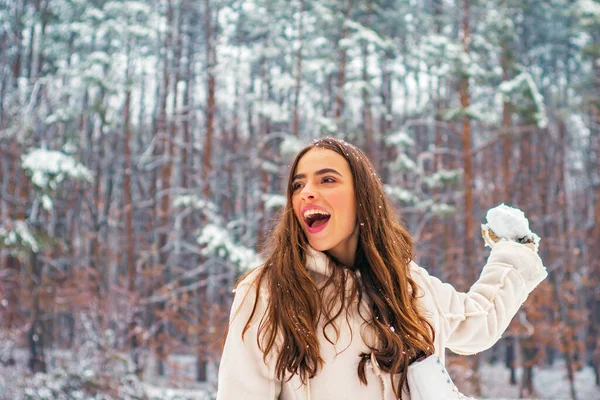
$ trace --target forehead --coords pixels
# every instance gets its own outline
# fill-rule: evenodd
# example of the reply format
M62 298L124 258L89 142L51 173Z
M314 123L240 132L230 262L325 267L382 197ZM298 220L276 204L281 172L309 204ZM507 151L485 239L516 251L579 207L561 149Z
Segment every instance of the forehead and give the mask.
M315 147L310 150L302 156L298 163L294 174L308 174L326 168L332 168L339 172L344 176L348 176L351 174L349 165L346 159L338 153L332 150Z

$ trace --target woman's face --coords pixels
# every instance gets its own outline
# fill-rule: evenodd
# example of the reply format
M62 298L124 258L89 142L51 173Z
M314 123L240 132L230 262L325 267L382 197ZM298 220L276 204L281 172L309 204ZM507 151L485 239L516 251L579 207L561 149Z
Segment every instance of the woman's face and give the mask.
M292 204L295 215L307 237L309 243L315 250L327 252L346 266L353 266L358 239L358 227L356 215L355 196L352 176L349 165L343 156L331 150L319 148L313 148L303 155L299 161L292 180Z

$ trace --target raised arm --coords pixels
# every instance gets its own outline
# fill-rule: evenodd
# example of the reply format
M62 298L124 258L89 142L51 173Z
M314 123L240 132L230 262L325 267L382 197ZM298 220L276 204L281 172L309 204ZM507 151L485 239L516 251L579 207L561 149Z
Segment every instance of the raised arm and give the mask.
M529 294L547 275L541 260L535 251L525 245L510 241L503 241L495 244L478 280L474 283L467 293L458 292L449 284L440 281L415 264L412 269L422 277L425 288L432 292L436 306L442 317L442 330L436 334L442 334L447 347L459 354L473 354L491 347L501 336L514 316Z

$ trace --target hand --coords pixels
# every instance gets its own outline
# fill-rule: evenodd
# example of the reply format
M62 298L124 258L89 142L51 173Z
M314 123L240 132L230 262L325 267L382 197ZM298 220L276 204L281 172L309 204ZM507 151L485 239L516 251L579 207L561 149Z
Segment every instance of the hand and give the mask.
M486 225L482 224L481 227L481 233L486 245L492 248L501 239Z
M490 229L487 225L483 224L481 226L481 233L486 245L492 248L496 243L500 241L500 238L496 235L494 231ZM517 241L517 242L522 244L528 247L532 250L537 252L535 242L533 238L524 238Z

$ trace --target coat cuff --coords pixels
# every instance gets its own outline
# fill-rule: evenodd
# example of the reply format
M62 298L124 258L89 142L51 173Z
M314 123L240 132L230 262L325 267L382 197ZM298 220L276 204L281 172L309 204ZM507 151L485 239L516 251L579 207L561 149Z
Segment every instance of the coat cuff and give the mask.
M495 244L488 259L488 263L492 263L496 262L500 263L509 264L523 277L528 294L541 282L546 278L548 274L538 254L527 246L513 241L500 241Z

